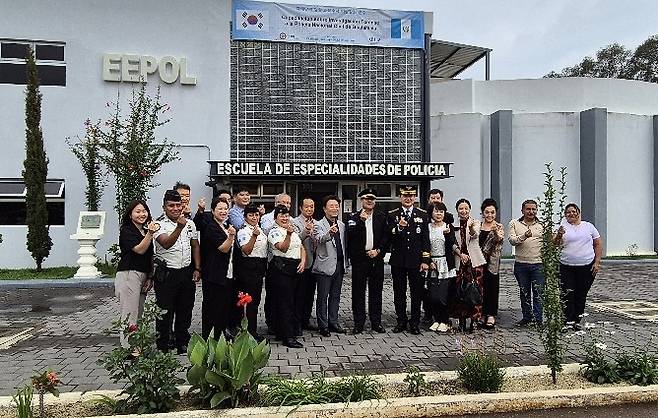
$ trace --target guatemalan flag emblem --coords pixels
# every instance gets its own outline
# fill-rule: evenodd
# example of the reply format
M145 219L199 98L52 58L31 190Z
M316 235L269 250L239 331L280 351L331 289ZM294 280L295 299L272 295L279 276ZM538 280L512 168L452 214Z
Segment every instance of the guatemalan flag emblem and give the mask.
M421 26L421 21L414 19L391 19L391 39L422 39L423 36Z
M267 12L263 11L253 10L236 10L236 23L237 21L236 29L240 30L259 31L265 31L269 30L268 23L268 16Z

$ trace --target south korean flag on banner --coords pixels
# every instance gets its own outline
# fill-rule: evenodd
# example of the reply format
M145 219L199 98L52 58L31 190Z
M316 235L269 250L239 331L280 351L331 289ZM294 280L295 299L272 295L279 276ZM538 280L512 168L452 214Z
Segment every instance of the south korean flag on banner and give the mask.
M236 30L261 31L269 31L268 20L268 14L266 11L252 10L236 10Z

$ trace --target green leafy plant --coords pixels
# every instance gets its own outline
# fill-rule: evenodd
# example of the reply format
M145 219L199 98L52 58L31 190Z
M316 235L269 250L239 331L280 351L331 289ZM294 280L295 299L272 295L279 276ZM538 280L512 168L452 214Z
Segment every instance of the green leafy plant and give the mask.
M266 339L258 343L247 330L247 318L243 317L238 335L231 341L227 341L223 334L216 340L210 336L205 340L197 334L193 335L188 346L188 355L191 365L187 373L187 380L192 385L191 392L196 393L213 408L219 407L224 401L229 401L231 406L236 407L242 402L252 399L257 394L258 386L263 381L261 369L266 366L272 349ZM237 304L245 310L247 305L251 302L251 295L240 293Z
M425 380L425 375L415 366L410 366L407 370L407 374L404 380L404 382L408 384L408 392L414 396L420 396L421 391L427 384Z
M156 335L153 325L155 320L161 318L162 312L153 302L146 302L142 318L136 323L130 323L131 318L115 321L107 333L122 332L128 343L128 347L117 347L102 357L99 362L109 373L112 380L116 383L122 381L127 382L121 393L128 396L117 400L117 412L123 412L151 413L168 411L174 406L180 395L177 385L183 383L183 379L178 378L175 374L183 368L177 358L171 353L164 353L156 348Z
M26 133L24 169L22 173L26 189L26 223L28 228L27 237L27 248L36 264L36 271L41 272L43 261L49 256L52 245L52 241L49 235L48 213L46 203L45 190L48 168L48 160L44 147L43 136L40 124L41 118L41 100L42 96L39 90L39 78L32 48L28 48L27 65L27 85L25 95L25 109Z
M44 397L44 393L50 393L58 398L59 394L59 391L57 387L61 382L56 373L52 369L48 369L36 374L31 377L31 382L33 387L37 392L39 396L39 409L41 418L45 418Z
M81 139L77 136L77 142L72 142L70 138L67 138L66 142L70 150L79 161L86 178L85 203L88 211L98 211L106 180L102 167L100 157L100 149L99 128L98 123L92 123L90 119L86 119L84 124L85 128L85 136Z
M658 356L644 352L638 352L632 355L630 354L622 354L616 357L616 372L621 378L635 385L647 385L658 384Z
M18 418L32 418L33 416L32 406L33 394L33 390L32 386L26 385L18 389L16 395L12 396L13 401L16 405L17 409L17 414Z
M616 365L606 354L607 345L593 339L586 344L585 349L586 353L582 370L582 374L587 380L598 384L611 383L617 383L620 379Z
M286 379L276 376L266 380L267 388L261 396L260 403L267 406L298 406L310 404L321 404L339 402L356 402L373 399L381 399L382 386L371 376L350 376L329 382L323 374L318 374L309 379Z
M372 376L366 375L353 375L341 379L334 383L336 395L333 401L354 402L360 402L364 400L377 399L381 398L381 386Z
M564 324L564 317L561 294L559 270L561 247L553 238L553 232L562 215L566 199L566 167L561 167L559 176L556 180L551 162L545 164L546 170L544 174L545 179L544 183L545 189L543 197L539 199L540 216L539 221L543 228L541 254L545 284L542 294L544 326L539 328L547 358L547 365L550 369L553 383L557 384L557 373L562 370L562 361L565 349L562 333L562 328Z
M123 116L118 95L116 103L107 103L113 110L108 118L97 132L100 139L99 145L102 151L100 156L101 160L115 179L116 200L115 209L119 219L126 206L134 199L147 199L147 191L157 186L154 179L164 165L179 158L173 142L166 140L160 141L156 140L156 130L172 120L162 116L171 110L167 103L162 103L159 88L153 97L146 93L146 83L141 83L139 91L133 92L128 102L129 113Z
M106 410L110 414L114 414L118 411L119 405L117 399L107 395L100 394L87 401L87 403L97 407L101 407L101 408Z
M493 393L499 391L503 383L505 372L502 368L500 362L495 354L478 350L474 350L466 353L460 360L457 369L458 378L463 385L469 392L482 393Z

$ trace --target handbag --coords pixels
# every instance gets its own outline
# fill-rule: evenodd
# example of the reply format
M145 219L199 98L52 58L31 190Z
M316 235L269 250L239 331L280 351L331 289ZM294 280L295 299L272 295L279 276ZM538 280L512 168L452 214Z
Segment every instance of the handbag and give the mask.
M469 266L463 269L469 273L464 274L457 289L457 297L459 302L471 308L482 304L483 300L483 296L481 290L472 274L472 268Z
M438 279L438 272L435 270L428 270L425 277L426 281L427 294L429 299L432 303L439 303L447 307L448 304L451 286L451 281L449 278L443 279Z

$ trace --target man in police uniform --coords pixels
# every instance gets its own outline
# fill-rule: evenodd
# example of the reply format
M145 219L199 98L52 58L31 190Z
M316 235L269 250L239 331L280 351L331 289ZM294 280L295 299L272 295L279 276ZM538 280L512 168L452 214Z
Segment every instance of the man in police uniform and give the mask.
M160 230L154 234L154 254L157 262L166 266L166 274L159 276L155 283L156 302L159 307L166 311L160 320L156 320L157 346L160 350L167 351L170 332L174 315L175 319L174 327L175 343L178 354L184 353L190 338L189 330L195 298L196 284L200 279L201 266L200 251L197 232L194 222L186 218L182 212L181 194L174 190L167 190L163 199L163 206L164 214L158 218L161 226Z
M389 241L386 214L376 209L376 195L373 189L366 189L357 194L361 201L361 209L350 216L347 223L346 240L347 251L352 267L352 307L354 322L353 334L359 334L363 332L365 321L365 303L366 285L368 288L368 311L372 330L379 333L386 332L381 323L382 307L382 295L384 276L384 256L387 251Z
M401 207L390 211L388 215L388 227L391 239L391 254L389 262L392 274L394 293L394 302L397 319L397 325L392 332L399 333L405 331L409 321L409 332L415 335L420 334L420 314L423 289L423 279L420 273L428 270L430 262L429 219L425 210L414 207L417 193L415 188L410 186L402 186L400 190ZM406 307L406 296L407 282L409 283L411 300L411 318L408 322Z

